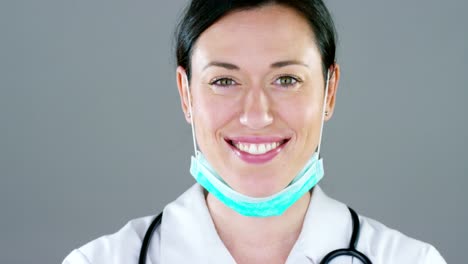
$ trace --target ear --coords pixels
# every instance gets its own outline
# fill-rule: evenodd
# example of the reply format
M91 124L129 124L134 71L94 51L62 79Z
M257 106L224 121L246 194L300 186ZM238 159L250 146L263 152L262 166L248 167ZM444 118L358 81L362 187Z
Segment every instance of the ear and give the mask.
M189 84L185 82L188 81L185 77L186 76L186 72L184 68L180 66L178 66L176 72L177 84L180 97L182 110L184 114L185 118L188 123L191 123L190 115L190 111L188 99L189 93L188 94Z
M325 121L326 121L330 120L333 115L334 110L335 106L337 91L339 83L340 77L340 66L336 63L330 67L330 77L328 91L328 95L326 103L325 109L328 113L329 114L325 116Z

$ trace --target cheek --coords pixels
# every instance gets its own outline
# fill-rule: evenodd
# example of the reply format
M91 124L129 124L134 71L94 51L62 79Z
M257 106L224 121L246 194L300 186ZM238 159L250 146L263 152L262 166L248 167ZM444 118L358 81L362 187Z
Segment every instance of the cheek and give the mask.
M321 105L319 100L315 100L310 97L302 97L300 96L294 100L288 101L281 101L277 104L278 106L278 114L281 119L288 124L289 127L293 129L297 133L304 133L304 131L313 131L317 130L317 134L320 128L321 110Z
M201 140L205 141L214 141L218 139L217 132L224 127L236 116L236 107L238 104L232 100L228 100L216 95L200 94L193 95L196 99L193 106L194 110L195 126L197 133Z

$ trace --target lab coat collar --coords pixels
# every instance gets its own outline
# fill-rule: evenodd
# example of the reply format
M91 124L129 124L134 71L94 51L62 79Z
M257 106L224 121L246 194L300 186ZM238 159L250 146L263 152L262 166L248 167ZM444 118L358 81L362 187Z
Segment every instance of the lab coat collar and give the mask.
M199 184L195 184L183 194L175 201L167 206L164 210L161 226L161 240L160 245L161 259L161 263L235 263L235 262L218 235L207 207L203 189Z
M203 188L199 184L195 184L174 202L165 207L161 228L161 263L236 263L217 234L214 224L207 208ZM317 264L325 255L334 250L348 247L352 229L351 217L346 205L328 197L318 185L313 189L312 196L300 235L286 263L298 263L294 260L307 258L311 262Z
M295 246L297 250L304 252L305 256L314 263L318 264L325 255L332 251L337 249L348 248L352 230L352 219L349 211L346 205L327 196L318 185L313 190L310 203L304 221L303 227Z

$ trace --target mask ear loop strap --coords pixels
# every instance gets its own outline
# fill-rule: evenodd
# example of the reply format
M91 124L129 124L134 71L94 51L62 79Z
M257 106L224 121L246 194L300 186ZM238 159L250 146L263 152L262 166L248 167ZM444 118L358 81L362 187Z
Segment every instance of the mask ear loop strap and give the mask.
M191 99L191 95L190 91L188 78L186 74L184 74L184 78L186 86L185 86L187 91L189 108L189 112L191 125L192 135L193 140L194 152L195 157L197 157L197 153L196 142L195 131L194 126L193 115Z
M319 142L317 151L318 159L320 159L320 152L321 148L322 136L324 124L325 112L327 99L328 95L329 83L330 74L330 70L328 70L327 73L326 81L325 94L323 102L322 113L321 121L321 125L319 137Z

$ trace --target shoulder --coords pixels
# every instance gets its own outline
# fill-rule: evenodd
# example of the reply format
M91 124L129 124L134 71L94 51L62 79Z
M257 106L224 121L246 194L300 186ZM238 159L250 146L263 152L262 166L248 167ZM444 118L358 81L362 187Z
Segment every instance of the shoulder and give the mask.
M445 261L437 250L433 246L429 244L410 237L394 229L390 228L379 222L368 217L360 216L361 229L358 247L361 251L366 252L370 255L375 263L404 263L427 264L446 264Z
M107 263L120 264L137 263L139 257L143 239L147 230L157 215L153 215L131 220L117 232L113 234L100 237L71 252L64 260L62 264L96 264ZM162 244L161 237L161 230L168 229L175 234L174 230L180 229L187 225L179 221L185 221L192 218L189 212L197 211L203 203L203 192L201 186L195 184L175 200L167 205L164 209L164 216L160 227L155 230L151 238L150 249L147 256L148 263L157 264L161 258L160 249ZM191 208L195 209L187 210Z
M371 259L373 263L384 264L404 263L419 264L446 264L446 263L435 248L429 244L410 237L377 221L359 214L359 233L358 242L356 249ZM313 192L304 224L303 228L304 234L308 234L305 239L310 258L315 258L318 264L321 258L330 252L339 248L348 248L349 242L353 229L353 222L347 205L328 196L324 192L318 185Z
M137 263L138 257L140 252L142 241L148 227L156 216L148 216L129 221L127 224L114 234L102 236L86 244L79 248L72 251L63 261L64 264L79 264L106 263ZM158 248L155 244L159 243L160 231L156 229L151 240L152 246L151 254L150 258L155 258L159 255Z

